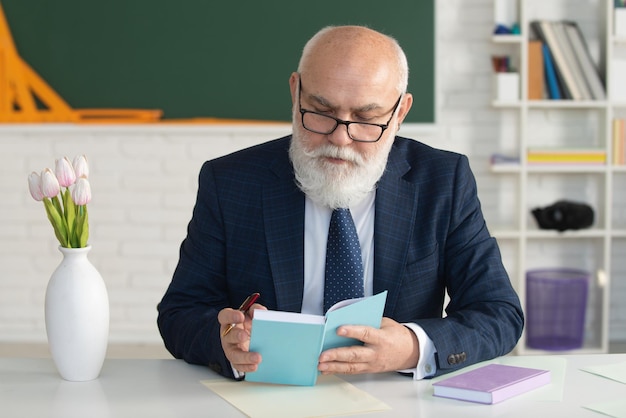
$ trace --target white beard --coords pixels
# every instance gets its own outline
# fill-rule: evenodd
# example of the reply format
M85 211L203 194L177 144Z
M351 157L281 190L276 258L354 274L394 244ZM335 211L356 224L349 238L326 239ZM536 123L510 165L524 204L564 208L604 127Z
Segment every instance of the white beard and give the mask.
M317 203L332 209L339 208L347 208L360 202L369 193L375 189L377 183L384 173L389 152L393 143L393 139L367 158L350 148L335 146L329 143L312 150L306 149L307 133L299 124L294 123L293 132L289 153L294 169L296 181L300 189L312 200ZM323 160L327 157L338 158L351 162L347 164L337 164L329 163ZM372 146L380 145L372 143Z

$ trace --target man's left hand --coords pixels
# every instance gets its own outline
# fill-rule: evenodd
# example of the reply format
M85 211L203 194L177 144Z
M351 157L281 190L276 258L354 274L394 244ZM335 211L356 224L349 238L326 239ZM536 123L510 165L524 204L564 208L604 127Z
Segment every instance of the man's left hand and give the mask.
M416 336L413 331L401 324L389 318L382 318L381 329L364 326L347 325L339 327L337 331L338 335L363 341L364 346L354 346L337 348L326 350L320 355L318 369L323 374L349 374L376 373L407 369L416 367L419 359L419 344Z

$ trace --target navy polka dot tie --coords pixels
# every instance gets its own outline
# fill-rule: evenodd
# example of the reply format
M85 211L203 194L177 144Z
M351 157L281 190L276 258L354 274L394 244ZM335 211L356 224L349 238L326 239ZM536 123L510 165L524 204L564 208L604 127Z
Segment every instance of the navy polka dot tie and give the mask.
M329 229L327 245L324 296L324 313L336 302L343 300L364 296L363 268L360 244L354 223L349 209L335 209L332 214Z

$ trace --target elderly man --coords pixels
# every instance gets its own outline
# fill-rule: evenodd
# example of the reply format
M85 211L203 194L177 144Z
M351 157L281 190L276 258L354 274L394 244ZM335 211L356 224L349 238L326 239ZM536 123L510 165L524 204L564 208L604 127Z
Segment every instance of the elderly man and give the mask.
M293 107L293 135L206 162L200 172L197 200L173 279L159 306L158 324L166 346L175 357L207 366L228 377L243 378L246 372L256 370L262 355L249 351L251 316L233 308L255 291L262 295L254 307L322 315L330 298L345 298L353 294L331 295L327 265L338 250L329 243L336 212L343 228L350 231L356 260L350 279L354 297L389 291L380 329L348 324L338 329L338 334L360 340L364 344L327 350L320 355L318 369L323 373L369 373L395 371L410 373L417 379L437 375L508 353L516 344L523 329L523 312L503 266L497 244L487 231L467 157L438 149L395 135L412 105L412 95L407 93L408 69L405 54L394 39L363 26L325 27L306 43L298 68L289 78ZM442 314L446 290L450 298L445 319ZM230 333L223 333L230 324L237 324Z

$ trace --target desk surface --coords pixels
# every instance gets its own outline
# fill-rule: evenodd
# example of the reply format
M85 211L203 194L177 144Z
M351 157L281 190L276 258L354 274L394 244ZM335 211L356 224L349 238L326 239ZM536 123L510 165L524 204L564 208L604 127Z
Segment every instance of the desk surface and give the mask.
M205 367L189 365L179 360L106 359L100 378L90 382L78 383L63 381L57 373L51 359L0 358L0 415L13 418L22 417L93 417L133 417L244 417L237 409L200 383L201 380L214 379L217 375ZM433 397L430 380L415 381L395 373L340 377L388 404L392 409L387 411L368 413L367 417L471 417L528 417L541 412L536 416L601 417L596 413L581 407L593 403L623 399L626 393L626 385L578 369L585 366L621 363L626 361L626 354L559 356L568 360L562 402L530 401L522 395L495 405L484 405Z

